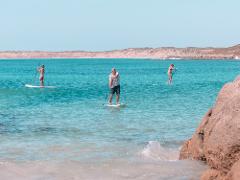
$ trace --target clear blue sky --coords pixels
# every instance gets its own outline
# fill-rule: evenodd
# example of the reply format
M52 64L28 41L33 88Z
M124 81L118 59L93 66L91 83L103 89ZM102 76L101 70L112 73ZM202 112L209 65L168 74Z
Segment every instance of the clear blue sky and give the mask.
M0 50L48 50L52 51L73 50L105 50L120 49L132 47L151 47L174 46L179 47L194 46L203 47L208 46L225 47L240 43L240 0L0 0L1 4L0 11Z

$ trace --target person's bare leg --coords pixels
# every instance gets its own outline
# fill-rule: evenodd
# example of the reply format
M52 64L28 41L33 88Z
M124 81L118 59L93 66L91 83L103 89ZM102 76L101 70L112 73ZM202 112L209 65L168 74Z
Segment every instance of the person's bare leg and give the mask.
M113 104L112 103L113 94L110 94L109 97L109 104Z
M44 86L44 84L43 80L40 80L40 86Z
M169 75L168 83L169 85L172 84L172 77L173 76Z
M116 95L116 103L119 104L121 103L119 103L120 97L120 95Z

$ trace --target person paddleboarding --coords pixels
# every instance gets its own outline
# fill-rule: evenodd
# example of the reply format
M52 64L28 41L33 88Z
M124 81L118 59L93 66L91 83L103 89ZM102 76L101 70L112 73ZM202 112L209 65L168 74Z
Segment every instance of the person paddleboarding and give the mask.
M120 97L120 76L118 72L117 72L115 68L112 68L112 70L109 76L109 87L110 89L109 102L108 102L111 106L112 102L112 99L114 94L116 93L116 103L119 104L121 103L119 103Z
M40 85L41 86L43 87L44 85L44 79L45 67L46 66L42 65L36 69L38 70L38 71L40 75L39 77Z
M175 70L174 65L175 64L171 64L168 69L168 84L172 84L173 71Z

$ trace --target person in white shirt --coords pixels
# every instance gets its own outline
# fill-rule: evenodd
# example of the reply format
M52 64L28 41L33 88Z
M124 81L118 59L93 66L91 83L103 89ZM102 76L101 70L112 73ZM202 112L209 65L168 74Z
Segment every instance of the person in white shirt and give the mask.
M109 104L112 104L112 99L114 94L116 93L116 103L119 104L120 96L120 76L118 72L117 72L115 68L112 68L112 71L109 76L109 83L110 93L109 100Z

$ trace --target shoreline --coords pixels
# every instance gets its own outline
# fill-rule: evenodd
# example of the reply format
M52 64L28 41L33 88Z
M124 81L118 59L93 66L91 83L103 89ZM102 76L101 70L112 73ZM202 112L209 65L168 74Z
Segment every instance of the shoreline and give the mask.
M162 61L240 61L240 59L228 58L230 59L222 59L218 58L214 59L198 59L192 58L174 59L170 59L152 58L137 58L139 57L133 58L124 58L117 57L109 58L101 57L103 58L95 57L81 57L77 58L67 57L55 57L45 58L41 57L37 58L38 57L34 58L0 58L0 61L11 60L31 60L120 60L118 59L127 60L145 60Z
M224 48L211 48L213 47L205 48L188 47L186 48L164 47L160 48L131 48L119 50L107 51L95 51L97 52L89 51L61 51L57 52L51 51L0 51L0 60L23 59L140 59L163 60L240 60L240 44L235 46Z
M41 58L0 58L0 61L8 61L21 60L25 61L34 60L121 60L142 60L159 61L233 61L235 62L240 61L240 59L193 59L184 59L186 58L180 59L168 59L150 58L117 58L119 57L113 58L87 58L89 57L76 58L68 57L70 58L65 57L55 58L56 57L50 58L45 58L39 57Z

